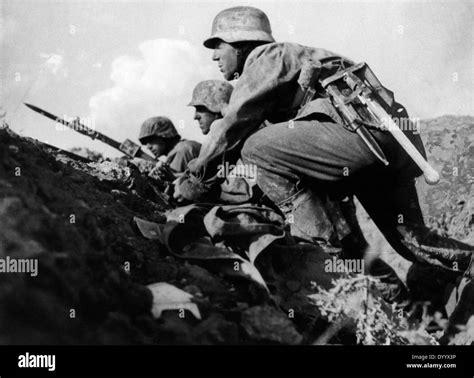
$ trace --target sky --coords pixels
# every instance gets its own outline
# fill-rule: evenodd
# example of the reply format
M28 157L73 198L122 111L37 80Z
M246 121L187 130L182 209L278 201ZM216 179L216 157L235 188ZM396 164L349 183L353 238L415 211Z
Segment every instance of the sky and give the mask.
M446 114L473 115L474 54L473 45L473 1L275 1L222 1L180 0L126 1L40 0L22 1L0 0L0 44L1 72L0 113L15 132L67 149L77 146L87 147L113 157L121 154L113 149L70 130L57 127L55 123L28 109L21 103L28 102L69 120L79 116L85 125L96 129L119 141L129 138L137 143L141 123L148 117L162 115L170 117L183 137L202 141L203 137L193 117L194 109L188 106L194 86L202 80L223 78L211 58L212 52L201 45L210 34L213 17L221 10L238 5L249 5L262 9L269 17L275 39L328 49L358 62L367 62L385 86L395 92L396 99L407 107L411 117L432 118Z

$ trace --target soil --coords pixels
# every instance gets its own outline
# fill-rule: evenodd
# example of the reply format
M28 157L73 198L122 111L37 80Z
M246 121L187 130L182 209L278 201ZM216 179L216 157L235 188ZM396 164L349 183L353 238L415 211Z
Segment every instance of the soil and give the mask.
M37 141L19 136L7 128L0 129L0 258L33 258L38 260L38 276L16 273L0 274L0 344L279 344L312 343L327 327L328 323L320 317L316 308L303 310L295 319L289 320L286 312L273 304L250 282L229 278L210 268L173 257L159 242L143 238L132 221L134 216L156 222L163 222L166 208L149 183L133 166L118 165L108 161L88 163L51 149ZM473 224L471 182L464 177L451 179L450 198L441 200L438 192L426 189L421 199L425 211L431 209L431 223L447 234L471 241ZM146 286L157 282L167 282L194 295L202 316L201 322L187 311L183 319L177 311L165 311L158 320L151 315L152 295ZM385 259L392 262L400 275L405 277L409 266L404 266L389 248L382 253ZM455 162L465 171L468 163L462 156L472 150L472 145L464 146ZM337 341L341 343L354 343L354 335L343 333ZM361 225L365 231L372 229L369 223ZM377 243L381 236L374 236L371 241ZM295 289L289 284L288 293ZM290 296L297 303L297 296Z
M87 164L51 150L36 141L20 137L7 129L2 129L0 135L0 258L38 258L38 276L21 273L0 274L0 344L220 344L273 343L275 339L283 342L301 338L294 324L289 324L281 335L269 340L253 326L251 333L244 330L252 320L242 323L242 315L259 313L266 304L252 283L233 280L200 266L172 257L160 243L143 238L132 222L134 216L157 222L163 222L165 208L157 202L149 200L151 191L132 169L107 162ZM167 282L195 295L202 317L199 323L188 311L182 319L176 311L165 311L159 320L151 316L152 294L145 286L157 282ZM273 307L273 312L268 312L268 319L280 319L286 315Z

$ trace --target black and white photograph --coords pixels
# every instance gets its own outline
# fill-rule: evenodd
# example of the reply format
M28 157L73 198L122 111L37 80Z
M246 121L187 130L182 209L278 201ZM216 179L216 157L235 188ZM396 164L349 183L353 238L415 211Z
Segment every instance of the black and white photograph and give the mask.
M0 13L0 376L221 376L474 376L474 262L474 5L473 1L371 0L228 0L1 0Z

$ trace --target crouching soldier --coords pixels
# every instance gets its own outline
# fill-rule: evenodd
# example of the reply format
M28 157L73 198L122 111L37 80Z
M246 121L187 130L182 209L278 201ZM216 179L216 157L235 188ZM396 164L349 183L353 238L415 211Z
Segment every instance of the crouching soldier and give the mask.
M214 50L212 58L218 65L226 80L238 79L223 118L215 121L197 159L190 162L189 169L196 174L212 161L222 155L227 149L243 140L242 157L246 163L257 165L257 182L259 187L287 216L292 215L292 233L307 240L318 241L321 237L317 213L319 191L337 193L340 197L355 194L390 244L401 255L411 261L431 264L462 273L470 266L473 247L451 239L441 237L425 227L414 184L421 172L389 132L375 128L370 131L391 164L387 166L380 163L357 133L349 129L323 89L319 87L314 98L297 118L294 100L299 89L298 78L303 65L309 60L321 64L319 82L341 70L354 65L352 61L324 49L308 47L293 43L276 43L273 38L269 20L263 12L251 7L235 7L220 12L214 19L211 35L203 45ZM388 95L392 116L408 118L405 108L395 102L391 92L383 88ZM423 155L424 150L420 135L409 130L404 132L406 136ZM258 129L265 119L273 123L267 127Z
M155 173L168 180L173 180L187 168L188 163L199 155L200 143L193 141L186 140L181 138L171 120L167 117L159 116L150 118L143 122L139 136L139 141L144 145L160 160L155 169Z
M198 123L201 130L204 135L208 135L212 123L216 120L222 118L222 113L224 109L228 104L233 88L231 84L225 81L219 80L206 80L197 84L193 91L192 98L188 105L195 107L195 114L194 118Z
M238 168L242 166L242 162L238 160L240 156L240 149L235 148L227 152L222 160L216 160L217 164L211 164L206 167L206 173L199 180L191 175L183 175L175 181L174 196L179 202L187 201L202 202L244 202L252 197L252 187L255 183L245 177L235 177L235 172L230 171L229 167ZM214 121L222 118L225 108L228 104L233 88L230 83L220 80L206 80L197 84L193 91L192 99L188 105L195 107L195 114L194 118L198 123L203 134L207 136Z

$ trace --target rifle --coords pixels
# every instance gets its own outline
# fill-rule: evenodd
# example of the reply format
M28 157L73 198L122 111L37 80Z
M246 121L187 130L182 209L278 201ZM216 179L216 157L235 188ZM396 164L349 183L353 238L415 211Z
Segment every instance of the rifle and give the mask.
M131 158L135 158L136 157L156 163L159 162L154 158L143 151L142 151L140 146L127 138L122 144L97 131L91 129L80 123L78 118L71 122L69 122L46 111L40 108L30 104L24 103L26 106L50 119L84 135L94 140L96 139L120 151Z
M348 126L359 134L373 153L373 144L367 142L366 137L371 138L376 144L375 140L365 126L376 128L389 131L395 139L422 171L427 184L436 184L439 180L439 174L425 159L418 150L388 114L386 109L390 109L390 102L394 100L389 93L382 85L366 63L360 63L340 71L321 82L321 86L326 90L335 106Z
M79 155L74 153L57 147L44 142L42 142L38 141L38 142L57 153L63 154L73 159L78 160L84 163L91 163L94 161L90 159Z
M151 162L157 164L158 160L144 152L139 145L128 139L126 139L122 144L97 131L87 127L81 123L78 118L71 122L69 122L29 103L23 103L28 107L33 110L56 122L61 124L94 140L96 139L120 151L132 159L137 157ZM174 173L166 162L162 162L161 166L163 174L160 179L171 181L175 179ZM155 172L153 169L151 173Z
M129 157L132 158L138 157L155 164L159 162L154 158L143 151L139 145L128 139L127 139L122 143L120 143L99 132L89 128L82 124L78 118L72 122L69 122L42 109L33 105L25 103L26 106L52 120L70 128L80 133L89 137L94 140L97 139L114 148L122 152ZM156 174L154 169L147 175L154 179L158 179L165 182L169 181L171 182L175 180L175 176L168 163L162 161L161 168L162 175ZM153 188L155 192L164 203L169 203L170 197L166 192L170 190L166 184L165 189L165 193L161 193Z

